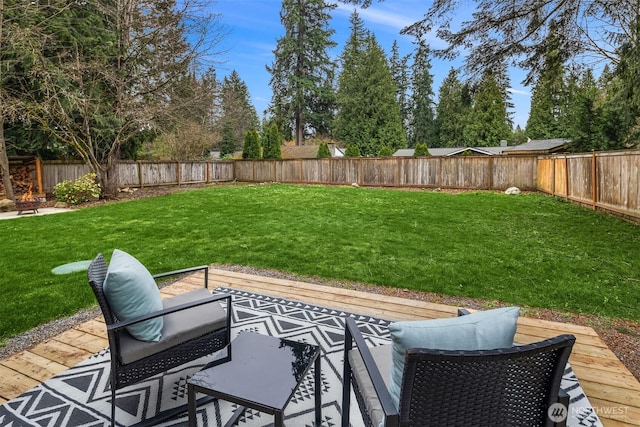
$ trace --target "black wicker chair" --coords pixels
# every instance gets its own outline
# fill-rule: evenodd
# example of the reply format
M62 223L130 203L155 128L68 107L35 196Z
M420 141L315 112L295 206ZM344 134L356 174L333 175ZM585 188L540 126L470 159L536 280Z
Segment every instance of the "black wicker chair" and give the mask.
M542 426L565 425L566 419L555 424L548 415L549 408L556 402L564 405L564 414L556 412L554 415L568 415L569 397L559 386L575 339L573 335L562 335L533 344L494 350L464 351L451 351L420 349L411 349L407 351L401 389L399 408L395 407L385 383L390 378L391 354L390 345L368 348L354 319L346 319L342 416L342 427L348 427L352 386L366 426L380 426Z
M111 389L111 425L115 425L116 390L222 349L230 342L231 318L231 295L212 295L208 288L208 266L201 266L154 275L154 279L204 270L204 288L192 291L163 300L163 309L148 315L126 321L119 321L112 311L103 291L103 285L107 272L108 266L102 254L98 254L88 268L88 280L97 299L106 323L111 359L110 385ZM159 316L164 316L163 338L158 342L145 342L134 339L125 328L130 325ZM183 410L179 408L170 412L160 414L152 419L154 423L179 413ZM220 304L226 302L226 309ZM141 425L148 424L150 419ZM168 336L165 340L165 330Z

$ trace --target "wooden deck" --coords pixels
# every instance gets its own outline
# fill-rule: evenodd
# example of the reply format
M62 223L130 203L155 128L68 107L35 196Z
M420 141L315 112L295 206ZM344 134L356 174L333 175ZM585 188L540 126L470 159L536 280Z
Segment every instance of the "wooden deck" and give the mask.
M605 426L640 426L640 384L598 336L593 328L520 317L516 339L520 343L528 343L565 333L572 333L577 339L570 362L586 394ZM210 288L222 286L291 299L339 309L382 317L390 320L423 319L455 316L457 307L443 305L313 284L211 269L209 273ZM84 323L30 349L0 361L0 404L17 396L40 383L78 363L108 345L103 319L99 317ZM164 295L175 295L202 285L201 273L183 279L161 290Z

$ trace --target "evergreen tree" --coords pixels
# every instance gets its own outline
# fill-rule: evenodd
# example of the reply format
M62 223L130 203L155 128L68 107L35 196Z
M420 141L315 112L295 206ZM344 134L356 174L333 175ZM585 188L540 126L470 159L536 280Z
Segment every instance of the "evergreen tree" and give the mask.
M577 77L571 78L569 87L572 93L572 100L568 116L570 125L569 132L571 136L568 146L570 151L579 152L585 152L593 150L606 149L602 144L604 140L599 124L600 120L600 112L596 102L598 91L595 80L590 70L583 74L582 78L578 81Z
M224 77L221 86L220 100L221 112L221 116L218 120L222 125L222 132L224 133L225 126L230 126L232 130L231 138L234 145L232 152L240 148L244 137L249 130L258 129L259 125L259 120L254 106L251 104L249 91L246 83L242 80L237 72L234 69L229 75Z
M406 137L402 124L399 106L395 98L396 88L383 51L373 35L365 33L359 17L355 11L351 18L352 31L342 56L343 68L339 78L338 99L339 109L335 124L335 137L348 145L354 145L358 147L361 154L367 156L375 156L382 145L388 145L393 151L406 146Z
M319 158L330 158L332 157L331 152L326 142L322 142L319 146L318 151L316 157Z
M426 143L433 144L436 139L435 113L434 108L435 104L433 88L433 75L430 73L431 67L429 46L425 44L422 40L418 40L418 44L412 69L412 92L411 103L413 110L410 116L411 117L409 146L414 147L419 143Z
M260 139L257 130L250 130L245 134L242 156L243 159L261 159L261 151Z
M398 44L394 39L391 50L391 56L389 60L389 65L393 80L396 86L396 101L400 107L401 120L408 140L409 134L411 119L411 99L409 95L410 85L410 71L408 64L411 55L400 56Z
M342 67L338 79L338 89L337 94L338 112L334 125L334 136L338 139L344 141L347 145L361 137L359 128L353 127L352 122L357 122L361 107L361 104L366 101L364 95L366 88L360 78L362 73L362 65L366 40L368 33L364 27L364 23L355 10L350 17L351 32L340 58Z
M361 157L361 153L359 147L356 145L349 144L351 145L347 145L344 153L344 157L350 158L353 157Z
M640 19L636 4L636 13L630 20L630 33L620 49L620 60L614 71L612 80L613 84L610 88L610 95L608 96L605 114L610 117L619 116L609 124L608 134L613 134L617 131L610 126L619 123L618 129L622 134L620 138L610 137L607 145L612 149L636 147L640 146Z
M425 156L429 156L431 155L428 149L428 147L426 143L418 143L415 148L414 153L414 157Z
M262 138L263 156L264 159L281 159L281 137L277 127L276 123L272 123L271 125L267 127Z
M499 85L493 72L489 70L483 74L473 99L473 106L471 115L464 132L466 143L470 146L499 146L501 140L508 140L512 135L512 133L507 116L506 105L504 94Z
M229 122L225 122L222 129L222 138L220 146L220 158L224 158L228 156L232 156L237 148L234 132L233 125Z
M440 87L439 92L438 103L436 109L436 125L437 137L430 145L433 147L462 147L466 145L466 141L464 137L464 129L470 118L471 110L471 96L469 87L462 84L459 80L455 69L451 68L447 76Z
M547 43L548 49L544 58L544 64L532 92L530 112L526 127L527 136L532 139L547 139L568 137L567 111L568 107L568 92L566 86L566 71L564 65L565 57L559 49L559 40L557 35L552 32Z
M517 125L515 131L514 129L512 140L511 138L512 145L519 145L527 142L527 138L525 130L522 129L520 125Z
M336 6L321 0L283 0L280 15L286 34L277 40L274 63L266 69L271 73L271 84L273 95L271 110L280 125L290 128L293 123L297 145L301 145L306 130L326 132L330 125L335 93L331 90L335 66L326 51L337 44L330 39L334 32L328 25L330 17L328 11Z

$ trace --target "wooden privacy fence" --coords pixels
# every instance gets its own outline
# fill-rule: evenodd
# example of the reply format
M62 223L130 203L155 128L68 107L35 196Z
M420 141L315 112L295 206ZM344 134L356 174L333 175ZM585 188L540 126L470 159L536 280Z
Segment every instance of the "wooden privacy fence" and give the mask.
M537 186L538 190L598 209L614 212L636 218L640 218L640 151L625 151L621 152L595 152L587 154L560 154L549 157L542 157L538 159L537 174L538 179Z
M244 160L235 162L235 177L238 181L255 182L272 182L344 185L356 184L367 186L417 187L501 190L514 186L528 190L536 190L537 158L532 156L465 156L461 157L415 157L303 159L271 160Z
M349 158L178 162L173 161L155 162L123 162L118 165L120 187L136 187L190 184L229 181L301 183L315 184L376 186L502 190L512 186L525 190L540 191L603 210L640 218L640 151L624 151L581 154L559 154L551 156L469 156L435 157ZM42 161L43 190L51 193L56 183L66 180L74 180L90 171L87 165L79 163L66 163Z
M118 164L119 185L121 188L128 187L145 187L150 186L192 184L228 181L234 180L234 162L195 161L191 162L161 161L156 162L148 161L124 161ZM43 185L46 192L52 192L57 183L66 180L74 180L90 172L89 166L80 162L76 163L48 162L42 162Z

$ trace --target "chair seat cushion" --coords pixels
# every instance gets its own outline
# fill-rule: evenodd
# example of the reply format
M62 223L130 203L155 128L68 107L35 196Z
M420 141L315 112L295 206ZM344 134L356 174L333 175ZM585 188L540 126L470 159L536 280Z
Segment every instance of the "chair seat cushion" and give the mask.
M358 349L355 348L350 351L348 355L353 377L358 385L367 412L374 426L382 425L384 417L384 413L370 377L367 371L362 358ZM391 352L391 344L388 344L369 348L369 349L387 388L389 388L390 376L392 363Z
M512 347L517 325L519 307L507 307L492 310L482 311L459 317L417 321L409 321L392 323L389 327L392 343L392 366L389 390L392 399L398 409L406 353L406 349L417 348L423 348L441 350L486 350Z
M156 283L152 275L136 258L125 252L115 249L108 267L107 274L103 286L103 291L111 309L119 320L124 321L145 315L162 309L162 299ZM130 334L137 339L145 341L160 341L163 325L163 318L155 318L126 327Z
M217 302L212 302L177 312L164 316L164 321L161 340L154 342L146 342L135 339L125 331L120 336L120 353L122 363L127 364L147 357L170 348L181 343L219 329L225 327L227 318L225 309ZM181 304L200 300L204 298L211 298L212 294L209 290L203 288L162 300L164 308L174 307Z

